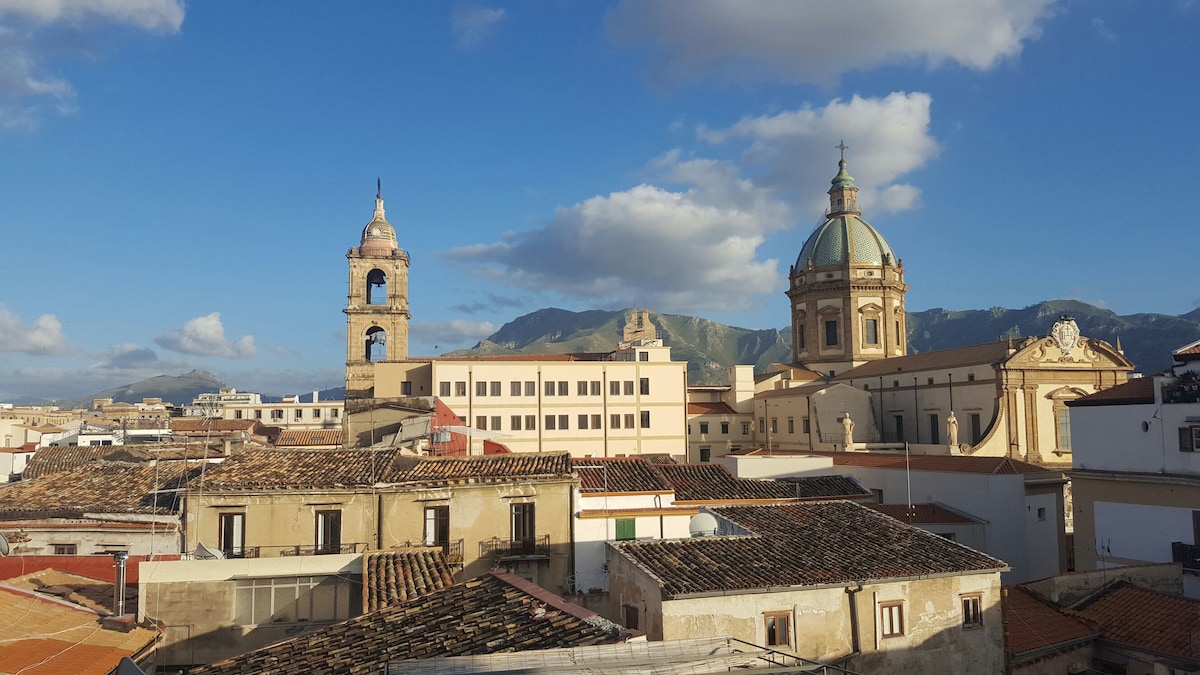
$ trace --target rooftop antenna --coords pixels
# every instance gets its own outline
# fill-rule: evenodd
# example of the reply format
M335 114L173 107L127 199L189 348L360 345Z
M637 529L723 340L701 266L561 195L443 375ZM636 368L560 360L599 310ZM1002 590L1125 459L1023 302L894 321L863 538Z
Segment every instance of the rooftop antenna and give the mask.
M377 199L382 197L381 196L381 180L378 176L377 179Z

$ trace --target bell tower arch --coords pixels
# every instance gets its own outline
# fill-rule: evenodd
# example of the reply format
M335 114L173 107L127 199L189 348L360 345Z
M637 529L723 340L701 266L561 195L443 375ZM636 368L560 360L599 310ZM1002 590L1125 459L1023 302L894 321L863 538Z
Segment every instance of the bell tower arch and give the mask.
M369 398L374 395L374 362L403 360L408 358L408 324L411 317L408 305L408 272L410 261L406 252L398 247L395 230L386 219L380 187L378 183L373 217L363 230L359 246L351 248L346 255L349 269L348 299L345 311L347 323L346 399Z

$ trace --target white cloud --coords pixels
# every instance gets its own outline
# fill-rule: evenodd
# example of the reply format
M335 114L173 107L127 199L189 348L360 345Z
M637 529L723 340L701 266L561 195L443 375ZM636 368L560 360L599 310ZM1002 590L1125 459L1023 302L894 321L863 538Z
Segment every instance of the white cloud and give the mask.
M854 97L848 101L834 100L821 108L805 107L772 115L744 118L724 130L698 126L697 133L702 140L715 144L747 139L750 143L742 158L745 163L761 167L764 173L755 179L762 186L795 194L803 205L803 212L819 214L826 203L822 193L836 172L834 142L844 139L848 146L847 159L850 171L860 189L859 204L870 214L914 208L919 203L920 191L916 186L894 182L900 177L920 167L938 154L939 146L929 132L932 100L928 94L919 92L895 92L881 98ZM831 158L825 162L812 161L808 158Z
M74 35L73 42L98 29L98 24L114 24L131 26L156 34L173 34L179 32L185 12L182 0L0 0L0 128L35 128L46 113L71 114L76 110L76 94L70 83L48 73L51 54L79 53L78 49L63 50L54 41L62 40L64 33Z
M474 343L496 332L500 328L493 323L485 321L481 322L462 320L452 320L447 322L415 322L410 325L410 332L413 338L431 345L452 347L466 343Z
M844 73L892 63L910 62L935 67L951 62L983 71L1020 52L1024 42L1040 36L1038 21L1047 16L1054 0L907 0L863 0L850 4L811 0L692 0L684 3L667 0L624 0L606 16L610 38L624 45L648 45L656 58L658 72L671 81L690 81L714 73L734 81L771 78L791 82L827 83Z
M239 358L245 358L255 356L257 352L253 336L247 335L235 341L226 340L219 312L214 312L208 315L194 318L188 321L180 328L155 338L155 342L163 348L185 354Z
M477 44L493 31L498 23L505 15L505 9L491 9L476 5L460 5L455 10L451 18L452 28L459 46L463 48L468 48Z
M1090 24L1092 31L1101 39L1107 42L1116 42L1119 38L1116 32L1111 28L1107 24L1102 18L1092 18Z
M755 256L766 232L788 226L790 209L765 190L740 177L730 163L703 159L682 159L679 151L671 151L649 164L666 182L686 184L687 190L673 191L648 183L559 209L547 225L539 229L505 235L500 242L462 247L447 252L448 258L468 264L481 275L496 281L534 290L550 289L596 303L616 306L647 305L661 311L744 308L752 303L752 296L777 290L781 281L776 258L759 259Z
M45 314L39 317L31 324L23 324L19 316L0 304L0 352L16 352L34 355L61 355L70 352L70 344L62 332L62 325L54 314Z

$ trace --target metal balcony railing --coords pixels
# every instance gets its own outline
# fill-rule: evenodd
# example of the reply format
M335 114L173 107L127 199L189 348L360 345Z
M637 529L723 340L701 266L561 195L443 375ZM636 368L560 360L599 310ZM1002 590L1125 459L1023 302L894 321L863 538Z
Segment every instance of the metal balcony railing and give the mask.
M222 549L221 551L225 558L229 559L236 558L260 558L260 547L242 547L235 547Z
M304 546L282 547L279 552L279 556L299 556L318 555L341 554L350 554L358 552L359 543L344 543L337 545L311 546Z
M480 558L490 557L503 558L550 558L550 549L549 534L540 537L526 538L511 540L507 540L496 537L480 542Z
M1200 546L1185 544L1181 542L1172 542L1172 553L1173 561L1181 563L1185 571L1200 573Z

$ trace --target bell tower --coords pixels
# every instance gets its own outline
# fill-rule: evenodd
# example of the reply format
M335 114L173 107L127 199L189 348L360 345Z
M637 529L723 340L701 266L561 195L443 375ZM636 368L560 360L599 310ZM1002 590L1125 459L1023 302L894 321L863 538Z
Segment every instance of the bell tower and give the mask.
M386 219L380 185L378 181L373 218L363 230L359 246L351 248L346 255L349 269L349 288L346 308L347 328L346 399L372 398L374 388L374 362L393 361L408 359L408 322L411 317L408 305L408 270L410 263L407 253L398 247L395 230Z

